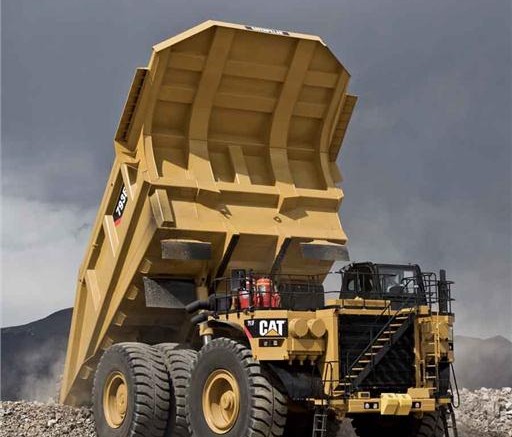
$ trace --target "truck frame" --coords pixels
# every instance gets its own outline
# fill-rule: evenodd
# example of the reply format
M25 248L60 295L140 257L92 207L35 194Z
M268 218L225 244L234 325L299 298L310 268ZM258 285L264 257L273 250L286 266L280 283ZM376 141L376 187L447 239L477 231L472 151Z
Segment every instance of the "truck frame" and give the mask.
M115 160L80 271L60 398L61 402L73 405L92 404L99 436L207 437L286 436L334 437L342 421L349 418L359 436L371 436L380 431L396 436L456 436L451 377L453 358L453 321L451 286L444 273L425 273L416 265L353 263L334 271L335 262L348 262L347 239L337 213L344 195L339 186L342 178L336 162L357 98L347 93L350 74L320 39L311 35L212 21L208 21L155 46L148 66L136 71L114 140Z

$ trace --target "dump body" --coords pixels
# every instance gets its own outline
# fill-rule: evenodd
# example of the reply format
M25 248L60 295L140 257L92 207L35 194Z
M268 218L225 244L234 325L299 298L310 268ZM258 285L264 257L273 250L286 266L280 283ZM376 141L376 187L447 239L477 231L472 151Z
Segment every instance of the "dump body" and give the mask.
M183 305L207 296L214 287L212 280L235 268L293 275L326 275L335 260L343 256L346 237L337 214L344 194L338 186L342 179L335 162L357 98L347 94L349 74L318 37L209 21L155 46L148 66L136 72L114 141L115 159L80 271L60 400L71 405L89 401L90 387L100 352L120 341L184 341L191 330Z

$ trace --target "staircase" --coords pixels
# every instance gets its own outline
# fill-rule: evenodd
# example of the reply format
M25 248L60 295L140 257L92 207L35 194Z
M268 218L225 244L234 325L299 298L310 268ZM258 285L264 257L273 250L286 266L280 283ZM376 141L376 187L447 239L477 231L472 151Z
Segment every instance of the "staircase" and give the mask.
M331 362L327 362L324 371L322 379L322 388L329 387L329 391L322 396L320 404L315 407L315 411L313 421L312 437L327 437L328 427L328 417L329 403L333 396L333 392L334 388L333 383L333 367Z
M435 392L438 388L439 378L439 361L438 357L440 356L439 345L440 347L440 339L439 324L435 323L433 327L433 331L432 335L428 344L432 349L426 354L426 358L424 370L424 380L431 383L431 386L428 388Z
M441 410L441 418L443 422L444 431L445 437L458 437L458 431L456 423L456 419L454 409L452 404L449 404L446 409Z
M375 367L384 357L392 347L403 335L411 324L414 308L408 308L405 310L400 310L392 316L376 335L371 339L368 345L349 367L345 376L345 380L340 384L347 394L359 386L362 381L370 374Z
M317 406L315 410L313 422L313 426L312 437L327 437L327 408L326 404L321 406Z

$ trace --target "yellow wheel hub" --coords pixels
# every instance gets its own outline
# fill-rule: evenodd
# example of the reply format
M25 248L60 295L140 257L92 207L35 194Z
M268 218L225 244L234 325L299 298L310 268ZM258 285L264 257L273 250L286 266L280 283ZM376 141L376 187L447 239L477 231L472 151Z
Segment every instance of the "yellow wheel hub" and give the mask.
M202 400L204 416L211 430L218 434L224 434L232 429L238 417L240 408L240 395L238 383L233 375L228 370L220 369L213 372L208 378L203 389L203 393Z
M128 392L126 380L124 376L121 372L115 371L110 374L105 383L103 393L103 409L106 421L111 428L119 428L123 422L126 414L128 402Z

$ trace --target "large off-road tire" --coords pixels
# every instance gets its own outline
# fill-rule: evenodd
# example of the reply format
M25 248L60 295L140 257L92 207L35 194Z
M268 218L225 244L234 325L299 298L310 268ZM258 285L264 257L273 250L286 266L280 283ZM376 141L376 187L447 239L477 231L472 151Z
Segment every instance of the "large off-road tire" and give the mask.
M190 382L190 376L193 363L197 356L197 351L184 348L178 344L174 343L164 343L154 346L162 352L171 382L171 392L169 416L166 435L168 437L190 437L186 419L186 395Z
M374 414L369 415L365 414L355 416L352 422L353 427L356 433L360 437L371 437L377 435L389 435L395 437L444 437L444 430L442 418L439 412L424 414L421 419L410 416L403 417L397 416L382 416Z
M260 363L253 358L250 349L235 341L225 338L219 338L211 341L201 349L194 364L191 376L191 384L187 398L187 417L190 433L193 437L212 437L221 435L225 437L277 437L283 435L287 412L286 398Z
M425 414L422 419L417 421L416 428L414 431L413 437L444 437L444 424L441 410L434 413Z
M163 437L167 426L170 394L169 378L163 357L157 349L141 343L120 343L112 346L103 354L96 371L93 388L93 409L98 437Z

